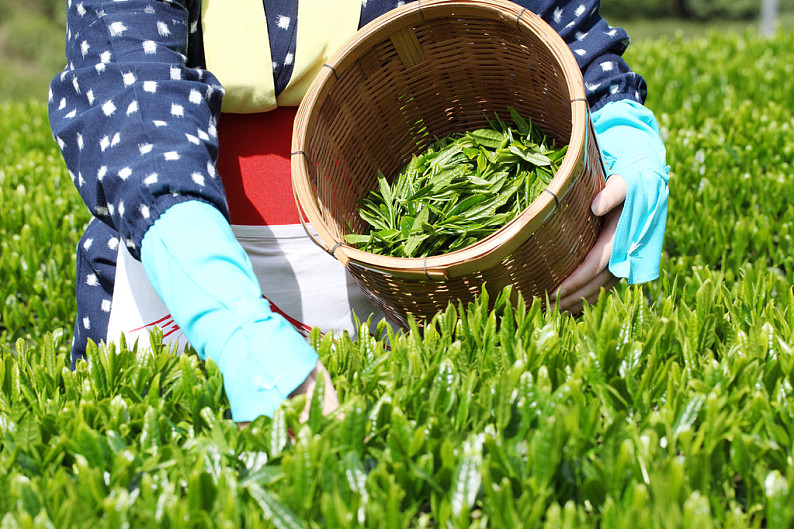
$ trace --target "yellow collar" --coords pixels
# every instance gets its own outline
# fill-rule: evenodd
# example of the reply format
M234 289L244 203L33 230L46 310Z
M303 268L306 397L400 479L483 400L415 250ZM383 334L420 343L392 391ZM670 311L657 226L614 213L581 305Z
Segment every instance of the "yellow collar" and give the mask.
M276 96L266 16L262 0L202 0L202 28L206 67L218 78L225 90L222 108L223 112L238 113L253 113L269 111L279 106L297 106L324 63L358 29L361 7L361 0L300 0L298 5L297 38L292 77L282 93Z

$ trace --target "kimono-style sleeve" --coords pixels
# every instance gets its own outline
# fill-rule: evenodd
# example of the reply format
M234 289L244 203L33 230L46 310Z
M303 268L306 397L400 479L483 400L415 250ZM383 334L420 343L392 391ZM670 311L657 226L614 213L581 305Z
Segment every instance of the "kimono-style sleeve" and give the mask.
M599 15L601 0L543 1L520 0L516 2L533 10L555 29L570 48L582 72L586 94L592 111L596 111L611 100L629 99L643 104L646 96L646 85L644 80L630 69L622 57L630 41L626 32L621 28L611 26Z
M106 0L72 0L68 6L66 51L67 67L50 83L49 114L52 130L76 187L92 214L118 231L134 257L139 258L141 240L149 227L170 205L189 200L198 200L211 204L228 217L225 193L215 169L218 147L216 128L223 92L218 80L205 70L187 67L186 55L190 24L187 0L127 0L122 2Z

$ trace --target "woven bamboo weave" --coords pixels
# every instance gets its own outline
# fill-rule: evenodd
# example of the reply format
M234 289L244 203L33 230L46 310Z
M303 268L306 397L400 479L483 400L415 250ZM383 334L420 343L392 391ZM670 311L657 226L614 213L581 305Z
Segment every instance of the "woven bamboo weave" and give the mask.
M511 283L527 299L549 293L578 266L595 241L602 221L590 213L590 202L604 184L604 172L591 123L580 70L567 46L551 27L534 14L507 0L439 0L414 2L385 14L363 28L334 55L311 86L298 111L293 136L292 177L296 202L319 236L318 244L346 266L371 301L393 322L405 327L409 313L421 321L444 309L450 301L473 299L486 283L492 293ZM345 233L366 233L370 227L357 215L360 200L377 187L377 170L392 179L409 160L437 138L487 126L486 115L509 120L508 105L530 119L558 144L570 146L559 170L545 192L514 220L478 243L450 253L422 258L386 257L358 250L344 243Z

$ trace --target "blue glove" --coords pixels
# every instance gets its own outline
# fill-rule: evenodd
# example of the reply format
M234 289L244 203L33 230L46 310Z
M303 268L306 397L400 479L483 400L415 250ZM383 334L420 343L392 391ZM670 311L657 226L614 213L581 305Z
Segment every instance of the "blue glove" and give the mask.
M318 355L298 332L281 316L271 311L269 304L264 298L248 257L234 237L228 222L216 208L201 201L188 201L171 206L148 230L142 242L141 258L144 269L152 285L191 344L202 358L210 358L219 366L234 420L239 422L252 420L261 415L271 416L289 394L301 384L316 366Z
M610 272L617 277L627 278L629 284L635 284L650 281L658 277L667 214L669 169L665 161L666 151L660 137L658 124L652 112L637 102L625 99L608 103L591 115L607 173L607 178L614 174L620 174L627 184L627 195L617 226L609 266Z

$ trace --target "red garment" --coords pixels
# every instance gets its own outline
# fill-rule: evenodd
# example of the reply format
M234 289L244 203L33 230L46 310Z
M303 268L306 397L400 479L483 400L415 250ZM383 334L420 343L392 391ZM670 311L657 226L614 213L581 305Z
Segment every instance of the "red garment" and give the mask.
M275 225L296 224L300 222L291 186L290 157L293 124L298 107L280 107L270 112L254 114L222 114L218 126L219 144L219 156L217 168L224 185L231 217L231 223L237 225Z

